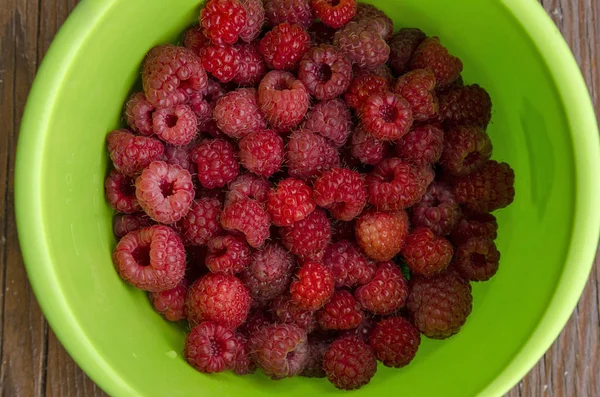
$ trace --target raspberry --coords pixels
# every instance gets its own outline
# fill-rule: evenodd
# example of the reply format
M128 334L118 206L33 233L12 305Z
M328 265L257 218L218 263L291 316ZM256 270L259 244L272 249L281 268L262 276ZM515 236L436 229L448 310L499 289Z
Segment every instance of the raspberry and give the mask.
M346 240L341 240L328 246L324 254L323 262L326 266L330 267L333 273L337 287L352 287L366 284L372 279L375 274L376 268L374 263L367 259L353 242Z
M371 74L366 74L354 78L344 96L347 105L354 110L358 110L369 97L374 94L383 94L391 90L391 88L388 80L383 77Z
M325 171L331 168L339 165L339 155L337 150L325 138L306 129L302 129L292 133L289 138L286 155L287 159L288 172L291 177L306 179L316 176Z
M263 130L250 133L240 140L239 145L239 153L240 163L249 171L260 176L269 177L281 168L284 154L284 144L283 140L278 134L271 130Z
M413 119L410 104L400 96L392 93L385 93L383 94L373 94L367 99L360 109L361 119L367 131L377 139L389 141L401 139L408 132L412 125Z
M382 141L375 138L367 132L362 123L357 126L350 143L352 155L360 161L360 163L373 165L378 163L383 159L386 154L386 144Z
M367 198L367 193L361 173L344 168L334 168L323 173L314 183L314 199L317 205L329 210L335 219L345 221L349 221L360 215L366 204Z
M355 292L355 297L364 309L376 314L383 315L391 314L403 306L408 295L408 284L399 267L392 262L385 262L378 265L374 276L370 282L357 288Z
M247 375L252 374L256 372L256 366L252 360L247 339L244 335L236 334L239 344L234 365L233 370L236 375Z
M287 178L279 183L277 187L272 190L268 193L267 208L274 224L277 226L290 226L294 223L303 220L315 210L316 205L312 197L313 192L311 188L307 185L303 181L291 178Z
M436 80L434 75L430 70L418 69L407 73L397 80L394 87L394 92L404 98L410 105L414 121L425 121L432 118L438 114L439 108L438 98L435 94L435 90Z
M400 368L409 364L416 355L421 340L419 331L407 320L400 317L392 317L383 320L376 324L369 338L369 344L373 350L376 356L384 365L389 367Z
M314 262L305 262L296 274L296 278L291 284L290 289L292 301L296 303L303 309L312 311L320 309L331 297L334 291L335 283L334 277L332 271L327 267L321 264Z
M190 210L186 217L180 222L183 230L182 237L187 244L197 246L206 245L213 238L222 233L222 229L220 225L221 204L219 200L212 198L205 197L195 201L191 206Z
M438 87L441 89L453 83L459 76L463 68L463 64L460 59L450 54L446 48L441 44L438 37L432 37L424 40L419 46L415 52L410 66L411 70L420 69L426 69L432 71L435 75Z
M385 64L389 58L390 49L387 43L381 36L376 25L372 24L369 20L365 19L357 21L352 21L347 24L336 32L334 38L334 45L340 49L352 62L363 68L373 68Z
M243 86L257 86L267 72L267 66L262 56L254 43L241 43L234 46L237 51L238 61L238 74L233 78L233 82Z
M239 168L234 147L227 141L220 139L207 139L200 142L192 151L190 155L191 160L198 165L198 179L203 186L208 189L223 187L236 178L239 174Z
M137 200L135 193L135 186L133 178L120 173L113 169L105 181L105 191L107 199L111 207L116 210L123 213L130 214L140 210L141 208Z
M338 330L347 330L356 328L364 321L364 314L361 310L360 305L355 299L350 292L342 289L335 292L328 303L321 310L317 312L317 320L319 324L323 329Z
M315 104L308 113L306 122L304 124L304 128L319 134L324 137L329 139L335 147L340 147L344 145L348 137L352 131L351 113L342 100L338 99L333 99Z
M461 214L460 208L452 191L451 187L442 182L435 181L431 184L422 198L420 202L413 206L412 211L412 221L413 227L426 227L432 230L435 234L443 236L449 234L459 219Z
M260 203L252 199L245 199L233 203L225 207L221 215L221 224L225 230L232 232L239 232L245 235L248 244L254 248L261 247L269 237L270 233L270 218L267 212L263 208Z
M280 379L293 376L299 374L304 368L309 356L306 332L297 326L290 324L282 324L280 325L273 325L263 328L252 336L249 341L250 346L249 350L252 352L253 358L258 367L261 368L264 374L272 379Z
M463 214L464 216L457 223L450 235L451 241L457 246L463 245L472 238L479 237L485 237L494 240L497 238L498 225L495 216L491 214Z
M375 324L369 317L365 317L362 323L356 328L351 330L347 330L340 333L340 337L345 337L350 336L357 337L366 342L368 342L370 334Z
M202 27L204 35L213 43L217 45L230 45L236 43L240 34L246 26L247 19L246 10L239 0L208 0L200 12L200 23Z
M213 116L219 129L232 138L241 138L252 132L262 130L266 128L266 121L259 108L257 102L257 91L253 88L242 88L227 93L218 100L214 109Z
M200 131L205 134L212 138L218 139L222 139L227 140L228 137L218 128L214 119L211 119L202 126Z
M312 0L312 5L317 18L321 20L326 25L336 29L342 27L353 18L357 10L357 4L356 0Z
M154 223L146 214L142 213L137 213L133 214L120 214L116 215L113 219L113 231L116 237L120 238L131 232L150 226Z
M356 238L358 243L367 255L372 259L378 261L387 261L392 259L403 247L405 238L408 234L409 223L407 213L403 210L395 212L369 212L365 213L357 220L356 227Z
M271 305L271 309L276 318L280 323L287 324L292 324L297 326L309 333L313 332L316 326L315 312L302 308L299 304L292 300L288 294L284 294L274 299Z
M213 111L218 99L225 94L225 90L216 82L209 78L206 88L202 91L195 91L189 96L188 105L196 115L198 122L198 127L200 131L204 130L209 122L212 121Z
M124 113L128 126L134 131L147 136L152 135L154 132L152 128L152 114L156 109L146 98L145 94L143 92L139 92L132 95L126 103L125 106Z
M311 37L311 42L316 45L325 44L332 44L334 35L337 30L326 25L320 21L315 21L308 27L307 31Z
M250 173L246 173L241 175L229 185L229 189L225 201L225 206L233 203L237 201L250 198L255 200L262 204L266 204L268 194L270 190L270 183L265 179Z
M237 50L237 47L225 45L223 46L212 44L202 48L199 54L202 64L205 70L222 83L226 83L232 80L237 76L240 66L240 57ZM215 0L219 2L223 0Z
M177 105L176 107L168 108L159 108L152 114L153 129L156 135L165 142L174 145L187 145L196 137L197 131L197 119L196 115L189 106L183 105Z
M492 117L492 104L491 99L486 90L477 85L470 85L464 87L456 88L450 91L445 95L440 98L440 114L445 123L453 125L476 125L486 129Z
M292 270L294 263L291 255L279 244L270 243L254 253L250 264L240 275L241 280L247 285L250 290L254 300L264 301L268 301L284 293L288 288L293 274Z
M310 37L301 25L291 25L286 22L276 26L261 39L259 46L259 52L264 56L266 63L271 69L286 70L294 70L297 66L299 61L309 48L310 44Z
M285 22L292 24L298 24L306 28L311 24L314 18L314 14L309 0L264 0L265 15L270 25L275 26Z
M369 383L371 379L375 374L377 370L377 364L375 355L369 346L360 339L356 337L345 337L337 340L332 343L324 356L323 365L325 371L328 379L336 388L344 390L351 390L358 389Z
M201 278L195 281L188 290L187 305L188 321L193 324L198 324L204 321L214 321L230 329L234 329L244 323L249 312L252 299L248 288L237 278L233 276L213 273L208 273Z
M298 125L305 115L309 105L309 96L307 91L301 81L296 79L291 73L287 72L273 70L267 73L260 83L258 90L258 102L270 125L277 130L286 131Z
M126 130L116 130L107 135L107 146L110 157L116 170L128 176L134 176L145 168L151 163L161 158L164 151L164 146L158 139L140 136L136 136Z
M168 164L173 165L177 165L193 174L197 174L196 166L190 159L190 154L193 144L190 144L183 146L165 145L163 160Z
M167 44L155 47L150 50L143 64L142 71L142 83L147 100L156 107L172 107L186 102L188 90L202 91L207 85L207 75L197 55L192 51L184 47Z
M444 147L444 131L437 125L428 124L428 125L419 126L415 127L400 140L396 146L396 154L405 161L418 166L423 166L427 164L434 164L438 162L442 154Z
M246 22L239 34L239 38L248 43L249 43L256 39L260 33L265 19L265 11L262 0L239 0L246 12Z
M306 364L304 370L300 374L300 376L312 378L325 378L326 376L325 372L323 369L323 360L325 353L329 347L329 344L325 341L321 339L314 337L311 335L308 340L309 356L308 362Z
M417 28L404 28L395 33L389 42L390 50L390 54L388 64L397 75L402 75L409 71L411 61L415 52L419 46L426 38L426 34Z
M201 48L209 44L210 41L206 38L202 32L202 28L198 25L195 25L187 30L184 34L182 39L184 47L190 49L196 54L198 54Z
M454 186L454 193L458 202L474 213L488 213L505 207L512 203L515 195L514 182L515 175L511 167L507 164L489 160L485 164L481 169L459 179Z
M356 21L364 19L368 20L377 27L377 30L380 34L383 39L387 40L391 37L394 30L393 22L385 13L374 6L366 3L358 3L356 13L353 19Z
M245 323L240 326L237 330L237 332L249 338L256 332L265 327L271 324L270 316L267 315L267 313L261 310L252 310L249 314Z
M173 321L174 322L182 320L186 318L186 313L185 306L187 287L185 281L181 281L175 288L159 292L152 292L149 294L149 298L155 310L162 315L169 321Z
M418 227L405 239L405 244L401 252L403 258L413 274L429 277L440 273L446 269L452 259L453 253L453 248L451 243L443 237L436 236L430 229L422 227Z
M240 347L240 343L232 330L212 321L205 321L193 328L186 338L184 355L188 363L197 370L204 373L217 373L233 368Z
M290 252L302 258L315 260L321 258L325 249L329 243L331 238L331 227L328 219L324 211L317 209L304 219L295 223L290 226L282 227L280 231L282 243Z
M375 67L360 67L355 64L354 63L353 68L354 77L362 77L368 75L373 75L378 76L384 78L391 86L391 84L395 78L392 74L391 69L385 64L380 65Z
M500 254L493 240L486 237L476 237L470 239L465 243L457 247L453 260L452 265L466 279L472 281L486 281L495 275L498 270L500 258Z
M173 289L183 280L185 269L185 251L181 240L171 228L161 225L156 225L131 232L123 237L117 244L112 256L115 265L119 274L123 280L139 289L152 292L158 292Z
M206 258L206 265L211 272L216 273L233 274L238 273L250 264L251 256L251 252L250 248L243 237L237 236L228 235L224 236L217 236L208 242L208 252Z
M194 191L190 173L179 166L175 165L170 165L161 161L157 161L150 164L141 174L136 180L136 196L143 210L153 219L158 222L166 224L174 223L184 217L189 211L194 195Z
M423 334L429 338L436 339L445 339L457 333L465 322L472 309L472 302L471 287L468 281L450 270L439 275L429 278L417 276L412 277L409 284L410 290L407 307L413 319L413 323L419 330Z
M444 145L444 150L441 159L441 164L445 171L456 176L461 176L469 174L481 168L492 155L492 143L488 135L481 128L474 126L457 126L446 133Z
M327 44L321 44L321 45L313 47L305 53L300 62L298 72L298 78L305 86L310 94L319 100L327 100L335 98L344 93L348 88L352 80L352 65L349 59L336 48Z

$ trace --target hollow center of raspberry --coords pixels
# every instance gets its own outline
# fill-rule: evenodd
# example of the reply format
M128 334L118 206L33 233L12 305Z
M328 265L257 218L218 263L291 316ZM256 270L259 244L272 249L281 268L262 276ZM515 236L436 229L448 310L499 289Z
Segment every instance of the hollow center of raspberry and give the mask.
M315 76L317 80L321 82L325 82L330 80L332 76L332 71L330 66L326 64L321 64L317 69L315 73Z
M385 105L380 107L379 113L382 120L387 123L392 123L398 118L398 114L397 109L393 106Z
M469 167L475 163L480 160L480 153L475 151L476 152L472 152L467 155L464 160L464 165L468 167Z
M139 266L141 266L145 267L150 265L150 246L138 246L132 253L132 255L134 259Z
M277 91L281 91L289 89L287 82L285 79L278 79L275 83L273 87L273 89Z
M485 255L478 253L472 253L471 256L471 263L476 267L484 267L487 263Z
M174 127L177 124L178 118L175 114L170 114L166 116L165 120L165 124L170 128Z
M331 2L330 3L332 7L334 7L340 4L340 0L331 0Z
M166 197L173 195L174 191L174 184L171 182L162 182L160 185L160 189L163 196Z
M123 195L127 197L135 196L135 185L134 185L132 180L128 179L127 179L122 182L120 186L120 190Z
M293 361L296 355L296 353L295 351L291 351L287 353L286 357L286 361L290 362Z

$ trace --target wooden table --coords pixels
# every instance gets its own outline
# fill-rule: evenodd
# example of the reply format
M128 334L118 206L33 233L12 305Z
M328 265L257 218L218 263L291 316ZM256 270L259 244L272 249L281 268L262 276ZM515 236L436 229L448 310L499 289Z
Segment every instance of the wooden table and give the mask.
M0 0L0 332L0 395L8 397L67 396L102 396L106 395L79 368L67 354L44 319L28 282L19 249L15 224L13 192L14 186L13 174L15 153L21 115L37 68L59 27L76 4L77 0ZM567 326L552 347L529 374L509 393L509 397L526 396L589 397L600 396L600 256L596 257L594 270L583 295ZM541 0L542 4L563 33L574 52L589 87L597 112L600 108L600 0Z

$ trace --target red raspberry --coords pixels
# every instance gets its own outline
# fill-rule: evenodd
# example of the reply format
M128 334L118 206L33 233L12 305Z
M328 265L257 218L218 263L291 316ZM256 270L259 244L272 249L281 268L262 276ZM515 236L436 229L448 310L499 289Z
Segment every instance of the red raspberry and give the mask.
M415 52L410 66L411 70L420 69L427 69L431 71L435 74L438 88L441 89L453 83L459 76L463 69L463 64L460 59L450 54L446 48L441 44L438 37L432 37L424 40L419 46Z
M352 287L366 284L375 276L376 267L374 263L367 259L365 255L361 253L359 249L353 242L346 240L341 240L328 246L324 254L323 262L326 266L330 267L334 275L337 287Z
M398 158L388 158L383 160L375 166L374 170L366 176L366 183L369 202L379 209L386 210L397 210L407 208L418 202L427 190L427 181L422 176L420 170L408 163L403 161Z
M173 289L183 280L185 269L185 250L181 240L171 228L161 225L156 225L131 232L123 237L116 246L112 256L115 265L119 274L123 280L139 289L152 292L158 292Z
M335 98L343 94L348 88L352 80L352 65L349 59L336 48L327 44L321 44L321 45L313 47L305 53L299 65L298 77L305 86L310 94L319 100L327 100Z
M220 84L209 78L206 88L202 91L195 91L189 95L188 105L196 115L198 122L198 127L200 131L204 131L206 129L206 125L212 121L213 111L219 98L225 94L225 91Z
M387 43L381 36L377 26L367 19L349 22L335 33L333 44L337 47L354 63L363 68L373 68L385 64L388 60L390 49Z
M197 174L196 164L192 162L190 158L191 149L193 148L193 144L189 144L184 146L165 145L163 160L168 164L173 165L177 165L190 172L190 174Z
M319 263L313 262L305 262L298 271L295 278L290 287L291 299L298 304L301 308L312 311L320 309L331 297L334 291L335 283L334 277L332 271L327 267Z
M134 214L118 214L114 216L113 221L113 231L116 237L120 238L131 232L150 226L155 222L144 213L136 213Z
M294 223L303 220L315 210L316 205L312 197L313 192L311 188L307 185L303 181L291 178L287 178L279 183L277 187L272 190L268 193L267 208L274 224L277 226L290 226Z
M394 30L393 22L385 13L374 6L370 4L364 3L358 3L356 13L353 19L356 21L364 19L368 20L377 27L377 30L380 34L383 39L387 40L391 37Z
M237 50L237 47L225 45L223 46L217 45L213 43L213 44L203 47L200 51L199 55L204 69L220 82L226 83L232 80L237 76L240 66L240 57ZM215 0L219 2L223 0Z
M511 167L507 164L489 160L485 164L481 169L459 179L454 186L454 193L458 202L474 213L488 213L505 207L512 203L515 195L514 182L515 174Z
M152 292L149 294L149 298L155 310L162 315L169 321L173 321L174 322L182 320L186 318L186 309L185 307L187 287L185 281L181 281L175 288L169 290L158 292Z
M268 21L271 26L275 26L285 22L292 24L298 24L306 28L313 22L314 14L309 0L264 0L265 14Z
M321 20L326 25L336 29L342 27L352 19L356 13L357 9L357 4L356 0L312 0L312 5L317 18Z
M439 108L438 98L435 94L435 90L436 80L434 75L430 70L418 69L407 73L399 78L396 82L394 88L394 92L404 98L410 105L414 121L425 121L434 117L438 114Z
M452 259L453 253L453 248L451 243L443 237L436 236L430 229L422 227L418 227L405 239L405 244L401 252L404 260L414 275L415 274L429 277L440 273L446 269Z
M498 270L500 258L500 254L493 240L486 237L476 237L470 239L465 243L457 247L452 263L453 267L458 270L461 275L468 280L473 281L486 281L495 275Z
M246 337L240 334L236 334L239 344L237 353L235 361L233 368L233 372L237 375L247 375L252 374L256 372L256 366L251 358L251 353L249 349L250 348Z
M373 350L376 356L384 365L389 367L400 368L409 364L416 355L421 340L419 331L406 319L399 317L392 317L383 320L376 324L369 338L369 344Z
M283 245L293 254L305 259L311 259L316 260L323 256L325 249L329 243L331 238L331 228L330 223L324 211L317 209L304 219L295 223L290 226L282 227L280 232Z
M166 44L151 48L143 64L142 71L142 83L147 100L156 107L172 107L186 102L188 90L202 91L207 85L207 75L197 55L192 51L183 47Z
M312 311L304 309L297 303L292 300L289 294L283 294L273 300L271 305L271 309L278 322L285 324L292 324L297 326L309 333L313 332L316 327L315 313Z
M169 224L176 222L185 216L188 212L195 194L190 173L179 166L175 165L170 165L161 161L157 161L150 164L141 174L136 180L136 196L142 208L151 218L160 223Z
M240 162L246 169L255 174L266 177L272 176L275 172L279 171L283 162L284 152L284 143L282 138L278 134L271 130L263 130L252 132L241 139L238 145Z
M202 32L202 28L197 24L186 31L183 36L183 46L191 50L196 54L198 54L201 48L209 44L210 40L207 39Z
M152 114L156 109L146 98L145 94L142 92L137 92L131 96L125 105L124 113L128 126L134 131L147 136L152 135L154 132L152 128Z
M287 159L288 172L291 177L306 179L316 176L325 171L333 167L339 166L339 155L337 150L325 138L306 129L302 129L292 133L289 138L286 155Z
M209 273L194 282L188 291L187 306L188 321L193 324L198 324L204 321L214 321L230 329L234 329L244 323L249 312L252 299L248 288L237 278L233 276L213 273Z
M252 336L249 341L250 347L254 361L264 374L272 379L280 379L293 376L299 374L304 368L308 360L309 355L306 332L297 326L290 324L283 324L279 325L272 325L264 328Z
M186 338L184 355L188 363L197 370L204 373L216 373L225 371L234 367L239 348L240 348L240 342L233 331L219 324L212 321L205 321L193 328Z
M236 158L236 154L232 144L222 139L207 139L200 142L192 151L190 155L191 160L198 165L198 179L203 186L208 189L223 187L236 178L239 174L239 166Z
M190 210L186 217L181 222L181 226L183 230L182 234L184 241L188 244L198 246L205 245L213 238L222 233L222 229L220 225L221 204L219 200L212 198L205 197L195 201L191 206Z
M225 206L233 203L237 201L250 198L255 200L262 204L267 203L267 197L271 187L269 182L265 179L250 173L246 173L241 175L229 185L229 189L225 201Z
M328 303L321 310L317 312L317 320L321 328L332 330L349 330L357 327L364 321L364 314L361 310L360 305L354 298L350 292L342 289L335 292Z
M367 192L361 173L344 168L334 168L323 173L314 183L314 199L317 205L329 210L333 217L339 220L346 221L350 221L362 213L367 201Z
M360 112L362 121L367 131L377 139L389 141L401 139L408 132L412 125L413 119L410 104L404 99L398 95L391 93L385 93L383 94L374 94L369 97L362 106Z
M472 302L471 287L469 282L454 272L448 271L430 278L416 276L412 277L409 284L410 290L407 307L412 317L414 325L426 336L433 339L445 339L457 333L465 322L472 309Z
M212 239L208 243L208 252L206 258L206 265L211 272L216 273L233 274L238 273L250 264L251 256L251 252L250 248L243 237L239 236L225 235L227 236L218 236Z
M423 166L427 164L434 164L438 162L442 154L444 147L444 131L437 125L428 124L426 125L415 127L398 142L396 146L396 152L399 157L408 162L419 166Z
M369 346L359 338L355 337L344 337L333 342L325 354L323 362L323 366L328 379L336 388L344 390L351 390L358 389L369 383L371 379L375 374L377 370L377 364L375 355Z
M419 46L426 38L426 34L417 28L402 28L389 40L390 54L388 64L397 75L402 75L409 71L411 61L415 52Z
M155 134L165 142L174 145L187 145L196 137L197 131L197 119L196 115L189 106L183 105L179 105L171 108L159 108L152 114L153 129Z
M486 90L477 85L470 85L464 87L456 88L450 91L445 95L440 98L440 115L446 123L453 125L476 125L486 129L492 117L492 104L491 99Z
M391 90L391 88L388 80L383 77L371 74L366 74L354 78L344 96L347 105L354 110L358 110L369 97L374 94L383 94Z
M378 76L383 78L391 85L395 78L392 74L391 69L385 64L380 65L375 67L360 67L355 64L353 66L354 77L360 77L368 75L373 75Z
M225 230L232 232L239 232L245 235L248 244L254 248L261 247L270 236L270 218L268 214L261 204L255 200L251 199L245 199L233 203L225 207L221 215L221 224Z
M452 242L457 246L465 244L469 239L477 237L485 237L494 240L497 238L498 225L495 216L491 214L464 214L463 218L460 219L452 231L450 237Z
M260 33L265 19L265 11L262 0L239 0L246 12L246 22L239 34L239 38L245 42L249 43L256 39Z
M474 126L457 126L446 133L444 145L444 150L441 159L441 164L445 171L452 175L459 176L467 175L481 168L492 155L492 143L488 135L481 128Z
M336 29L330 27L326 25L320 21L315 21L308 27L307 31L311 37L311 41L314 45L327 44L333 44L333 39Z
M352 155L360 161L360 163L373 165L378 163L383 159L386 154L386 143L373 137L372 135L367 132L363 124L362 123L357 126L350 143Z
M218 100L214 109L213 116L219 129L232 138L241 138L252 132L262 130L266 128L266 121L259 108L257 102L257 91L253 88L242 88L227 93Z
M352 124L350 111L342 100L336 99L316 103L310 110L307 115L307 119L303 127L312 131L330 140L334 146L339 147L343 146L352 131Z
M238 74L234 77L233 82L243 86L257 86L268 70L264 59L257 49L257 45L253 43L239 43L234 46L237 51L238 61ZM260 2L260 0L249 0L252 1L256 1Z
M304 369L300 374L300 376L312 378L325 378L326 376L323 366L323 359L326 352L329 347L329 343L319 338L314 337L311 335L308 340L309 354L309 358Z
M288 289L293 273L294 263L291 254L278 244L271 243L254 253L250 265L240 275L240 277L250 290L254 300L263 301L268 301L282 294Z
M379 261L387 261L392 259L403 247L405 239L408 234L409 223L407 213L403 210L395 212L369 212L365 213L357 220L356 227L356 238L358 243L367 255L374 260Z
M368 283L357 288L355 292L355 297L364 309L369 311L374 314L385 315L390 314L401 308L405 304L408 293L408 284L399 267L392 262L384 262L379 265L372 280Z
M133 178L120 173L113 169L105 181L105 191L107 199L111 207L116 210L123 213L130 214L141 210L135 194L135 186Z
M301 25L291 25L288 23L281 23L268 32L261 40L259 46L260 53L264 56L266 63L271 69L286 70L294 70L302 57L310 47L310 37Z
M116 130L107 135L107 145L109 154L115 168L120 172L128 176L134 176L145 168L151 163L161 158L164 151L164 146L158 139L140 136L136 136L126 130Z
M258 90L258 102L269 123L273 128L281 131L285 131L297 126L304 117L308 109L309 103L309 96L307 91L301 81L296 79L291 73L287 72L273 70L267 73L260 83Z
M252 310L249 314L245 323L240 326L237 330L237 332L243 335L247 338L250 338L254 333L267 326L272 324L270 316L265 311L261 310Z
M413 206L412 211L412 221L413 227L426 227L432 230L435 234L444 236L450 233L461 216L460 208L450 186L446 185L445 183L436 181L431 184L422 198L420 202Z
M208 0L200 12L200 23L203 29L204 35L213 43L217 45L230 45L236 43L240 34L246 26L247 17L245 7L237 0Z

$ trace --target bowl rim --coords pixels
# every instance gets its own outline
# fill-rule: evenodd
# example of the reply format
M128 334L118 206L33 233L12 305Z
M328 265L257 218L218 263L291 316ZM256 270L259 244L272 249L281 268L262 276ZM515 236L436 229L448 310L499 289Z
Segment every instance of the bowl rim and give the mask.
M111 395L135 396L140 395L102 357L79 325L62 293L48 253L49 249L42 227L42 196L41 181L44 149L48 122L52 116L54 100L61 90L61 84L79 50L115 3L113 0L89 0L78 4L55 37L37 73L25 108L18 140L15 170L15 207L18 235L25 265L31 285L46 318L62 344L77 363L100 387ZM569 127L573 146L576 190L572 233L563 272L545 311L534 331L505 368L480 392L480 396L501 396L511 389L541 358L561 332L578 302L590 274L600 233L600 210L594 202L600 194L600 185L594 171L600 168L600 141L595 113L588 90L576 61L562 34L537 0L498 0L513 16L530 36L551 73L563 103Z

